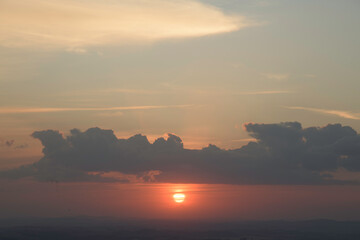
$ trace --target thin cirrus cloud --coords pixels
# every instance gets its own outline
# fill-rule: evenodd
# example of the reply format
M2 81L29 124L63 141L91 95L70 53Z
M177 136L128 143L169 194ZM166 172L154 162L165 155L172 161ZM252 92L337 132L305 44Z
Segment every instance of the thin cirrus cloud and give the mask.
M99 90L89 90L73 91L60 93L61 96L77 96L81 95L84 96L91 95L92 97L97 96L102 96L110 94L115 94L138 95L166 95L164 96L180 94L183 95L193 95L205 97L222 96L230 96L228 95L237 96L247 96L268 95L289 94L294 93L294 91L288 90L264 90L242 91L216 90L210 89L198 89L183 87L171 87L173 88L159 89L140 89L132 88L134 89L126 88L98 89ZM1 114L1 107L0 112Z
M279 81L284 81L288 79L289 78L289 74L281 74L265 73L267 74L263 74L261 75L269 79Z
M314 112L321 113L321 114L334 115L342 118L356 120L360 120L360 114L347 111L336 110L324 109L317 108L301 107L293 106L295 107L286 107L284 108L298 110L302 110Z
M119 93L132 94L147 94L152 95L152 94L156 95L161 94L170 94L172 95L177 93L181 94L188 93L186 94L217 95L260 95L281 94L292 93L292 91L286 90L277 90L243 91L222 91L218 90L196 89L180 88L176 87L172 89L160 90L135 89L116 88L100 90L88 92L86 93L97 94Z
M116 112L120 110L147 110L158 109L179 108L188 108L193 106L195 105L147 105L143 106L134 106L112 107L108 107L86 108L38 108L9 108L11 107L0 108L0 114L7 114L28 113L42 113L61 112L82 111L114 111Z
M198 95L208 95L213 96L213 95L217 96L230 95L263 95L282 94L291 93L291 91L287 90L272 90L254 91L226 91L216 90L218 91L210 90L194 90L190 92L197 94Z
M140 44L152 42L164 39L198 37L235 31L255 24L244 17L236 15L228 15L213 6L193 0L129 0L115 1L111 0L99 1L93 0L87 1L77 0L73 1L67 0L30 0L26 1L10 0L1 0L0 11L0 45L10 47L52 49L63 49L83 52L87 46Z

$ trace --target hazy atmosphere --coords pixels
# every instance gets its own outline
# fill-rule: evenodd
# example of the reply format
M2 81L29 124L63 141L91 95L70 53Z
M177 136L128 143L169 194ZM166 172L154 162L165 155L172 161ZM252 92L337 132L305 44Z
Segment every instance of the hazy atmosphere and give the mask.
M355 0L338 1L229 0L0 0L0 221L11 219L93 217L110 217L122 220L227 221L268 221L273 220L296 221L323 219L339 221L360 221L360 27L360 2ZM0 228L0 239L28 239L6 237ZM274 238L247 238L256 240Z

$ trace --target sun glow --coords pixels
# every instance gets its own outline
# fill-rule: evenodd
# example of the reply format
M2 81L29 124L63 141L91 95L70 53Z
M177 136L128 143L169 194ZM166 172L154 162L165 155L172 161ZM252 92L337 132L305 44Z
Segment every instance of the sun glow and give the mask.
M185 194L181 193L175 193L173 196L175 202L178 203L183 203L185 199L186 195L185 197Z

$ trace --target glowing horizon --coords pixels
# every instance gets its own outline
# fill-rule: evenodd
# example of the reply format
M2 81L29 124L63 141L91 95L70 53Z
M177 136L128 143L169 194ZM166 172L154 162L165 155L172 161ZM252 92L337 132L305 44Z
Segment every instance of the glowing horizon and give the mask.
M123 219L228 220L300 219L323 218L346 220L359 219L360 213L360 93L360 30L355 22L360 22L360 3L352 0L338 1L334 0L302 1L268 0L0 0L0 211L3 217L72 216L115 216Z

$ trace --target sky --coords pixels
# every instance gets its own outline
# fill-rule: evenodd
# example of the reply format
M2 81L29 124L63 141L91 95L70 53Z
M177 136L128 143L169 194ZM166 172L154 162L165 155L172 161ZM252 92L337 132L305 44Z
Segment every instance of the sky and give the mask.
M356 203L359 199L360 167L360 80L360 31L358 27L360 3L355 1L216 0L29 0L25 1L1 0L0 5L0 190L8 196L1 200L8 216L61 216L69 214L110 215L115 212L94 208L95 202L104 202L115 207L111 193L127 193L119 210L116 216L146 218L155 214L149 204L141 203L141 194L156 193L150 198L152 203L158 201L158 218L216 218L241 219L318 218L355 219L360 210ZM180 210L175 206L170 194L181 189L191 189ZM51 190L58 184L66 200L60 209ZM83 198L96 193L107 197L96 198L80 208ZM38 198L29 196L28 188L41 192ZM80 189L86 192L78 198L67 199ZM226 203L228 207L213 211L207 210ZM343 192L343 198L334 198L333 192ZM134 201L144 206L135 212ZM254 199L265 199L270 195L276 195L272 201ZM328 210L313 211L323 204ZM286 210L272 212L282 204ZM52 203L41 209L47 198ZM100 186L111 189L104 194ZM199 202L212 199L200 207Z

